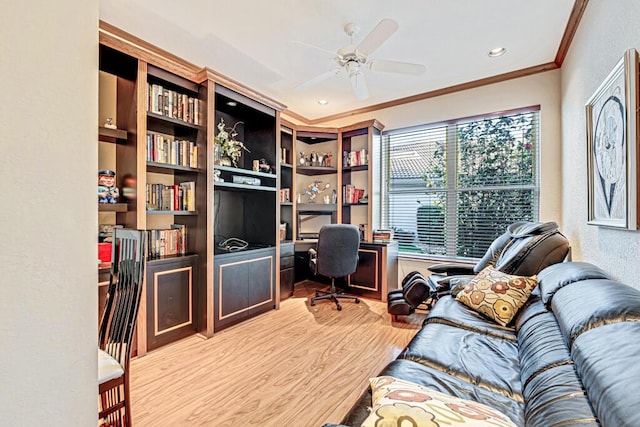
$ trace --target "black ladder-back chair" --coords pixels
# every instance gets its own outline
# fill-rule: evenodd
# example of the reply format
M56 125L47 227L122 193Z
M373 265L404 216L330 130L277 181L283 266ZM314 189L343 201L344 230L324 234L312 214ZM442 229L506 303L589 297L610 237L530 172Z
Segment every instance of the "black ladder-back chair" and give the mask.
M323 226L319 232L316 249L309 249L310 261L310 267L315 274L319 274L331 278L331 287L329 292L317 291L315 297L311 298L310 305L314 306L316 301L328 299L334 301L338 311L342 309L338 299L350 299L359 304L360 300L356 297L337 292L335 285L335 278L344 277L355 272L358 264L358 252L360 241L360 232L356 226L347 224L332 224Z
M129 383L129 364L131 352L131 344L139 308L145 264L146 235L144 231L125 229L115 229L113 235L112 260L110 279L104 311L100 322L99 335L98 375L99 379L99 418L101 425L118 426L131 426Z

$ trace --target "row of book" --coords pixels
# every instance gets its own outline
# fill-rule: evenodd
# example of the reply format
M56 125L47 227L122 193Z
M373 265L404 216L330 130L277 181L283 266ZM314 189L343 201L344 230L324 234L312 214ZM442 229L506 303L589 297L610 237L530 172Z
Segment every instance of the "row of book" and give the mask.
M180 166L184 166L197 168L198 148L195 142L186 140L179 140L172 136L154 132L148 132L147 137L147 161L152 162L163 163Z
M158 84L151 84L147 83L147 111L165 116L171 118L181 120L190 124L201 125L200 101L199 99L167 89Z
M343 186L343 203L350 204L355 204L359 203L364 196L365 190L357 188L354 185L348 184Z
M185 225L172 224L170 229L163 229L147 230L147 258L154 258L175 255L185 255L187 251L187 230Z
M345 151L343 153L343 167L349 167L367 165L368 163L368 155L366 149L362 149L355 151L349 151L351 152Z
M195 211L195 182L191 181L173 185L155 184L146 184L146 202L147 210L191 211Z

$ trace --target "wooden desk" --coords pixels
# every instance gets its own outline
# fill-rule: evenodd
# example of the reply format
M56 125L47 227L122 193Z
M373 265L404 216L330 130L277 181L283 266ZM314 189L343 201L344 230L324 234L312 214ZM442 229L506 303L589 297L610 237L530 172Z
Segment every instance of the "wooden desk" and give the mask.
M398 246L397 242L382 243L361 241L359 249L359 260L356 272L337 284L347 293L380 300L386 303L388 289L397 289L398 265L397 261L398 253ZM322 276L313 276L308 266L308 249L316 247L317 240L303 240L295 242L295 282L310 279L326 282Z

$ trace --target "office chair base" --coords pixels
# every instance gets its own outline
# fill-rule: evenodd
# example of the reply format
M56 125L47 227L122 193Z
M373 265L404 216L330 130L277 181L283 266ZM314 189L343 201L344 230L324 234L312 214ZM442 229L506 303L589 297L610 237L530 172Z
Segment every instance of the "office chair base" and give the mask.
M311 298L310 305L315 307L316 301L329 299L333 301L336 305L338 311L342 311L342 307L339 302L339 299L349 299L353 300L357 304L361 303L358 297L347 295L340 293L336 292L335 288L331 288L333 290L327 291L316 290L316 296Z

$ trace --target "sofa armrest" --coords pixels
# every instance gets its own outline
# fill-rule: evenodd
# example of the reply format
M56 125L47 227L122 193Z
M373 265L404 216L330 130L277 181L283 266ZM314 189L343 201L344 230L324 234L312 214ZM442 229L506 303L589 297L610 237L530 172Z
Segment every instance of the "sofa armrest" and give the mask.
M431 272L439 274L445 274L449 276L458 275L467 275L474 274L474 267L473 265L458 263L438 263L440 264L435 264L428 267Z

